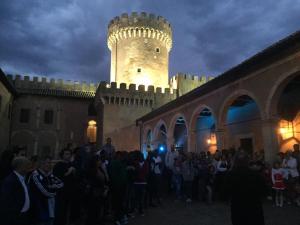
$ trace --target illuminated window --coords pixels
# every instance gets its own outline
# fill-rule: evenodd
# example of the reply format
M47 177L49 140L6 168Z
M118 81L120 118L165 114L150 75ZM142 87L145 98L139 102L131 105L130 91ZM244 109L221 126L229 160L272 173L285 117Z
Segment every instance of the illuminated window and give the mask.
M88 122L87 134L87 138L90 143L95 143L96 141L97 129L97 125L96 121L92 120Z

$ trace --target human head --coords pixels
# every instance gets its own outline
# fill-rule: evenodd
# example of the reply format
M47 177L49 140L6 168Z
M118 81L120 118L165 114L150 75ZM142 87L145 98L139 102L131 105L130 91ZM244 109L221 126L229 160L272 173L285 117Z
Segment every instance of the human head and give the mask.
M175 150L175 145L173 143L171 146L171 151L174 152Z
M110 144L111 146L112 140L109 136L106 140L106 142L109 146Z
M46 156L42 158L40 162L40 167L44 172L49 173L52 169L51 160L53 159L49 156Z
M23 176L25 176L28 172L30 169L31 164L30 160L25 157L21 156L19 157L15 157L12 162L12 166L13 170L14 170Z
M274 161L273 167L276 169L280 168L280 164L277 160L275 163Z
M19 147L15 147L13 150L14 157L26 157L26 149L27 148L23 147L17 146Z
M71 149L66 148L62 150L60 154L61 158L65 161L71 161L72 153Z
M247 168L249 165L249 158L247 154L243 151L237 153L234 161L234 169Z

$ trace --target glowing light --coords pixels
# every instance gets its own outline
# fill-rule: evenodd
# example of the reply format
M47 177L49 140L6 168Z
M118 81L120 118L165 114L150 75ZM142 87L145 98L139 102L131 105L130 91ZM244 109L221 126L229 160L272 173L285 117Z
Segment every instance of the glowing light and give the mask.
M96 121L92 120L91 119L88 123L87 132L87 137L89 142L94 143L96 142L97 134L97 128L96 123L97 125Z
M159 151L162 152L166 151L165 150L165 147L162 145L159 146Z
M92 120L91 119L88 123L89 126L95 126L97 124L96 121Z
M281 136L283 140L288 139L294 137L294 129L293 122L288 121L284 120L281 120L279 124L279 133Z
M211 144L211 139L207 139L207 144Z

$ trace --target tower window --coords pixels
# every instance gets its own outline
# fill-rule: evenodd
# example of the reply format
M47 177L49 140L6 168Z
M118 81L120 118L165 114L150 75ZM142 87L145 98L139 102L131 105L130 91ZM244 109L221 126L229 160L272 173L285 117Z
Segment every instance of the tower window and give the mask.
M159 53L160 52L160 48L156 48L156 52Z
M141 68L138 68L137 71L139 74L141 72Z

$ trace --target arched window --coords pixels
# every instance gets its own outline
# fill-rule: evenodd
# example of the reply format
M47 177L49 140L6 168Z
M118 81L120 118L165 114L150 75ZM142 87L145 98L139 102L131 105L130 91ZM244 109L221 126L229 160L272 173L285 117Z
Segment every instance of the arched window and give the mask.
M91 119L88 123L87 134L87 138L90 143L94 143L96 142L97 130L97 125L96 121L92 120Z

